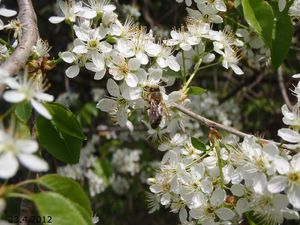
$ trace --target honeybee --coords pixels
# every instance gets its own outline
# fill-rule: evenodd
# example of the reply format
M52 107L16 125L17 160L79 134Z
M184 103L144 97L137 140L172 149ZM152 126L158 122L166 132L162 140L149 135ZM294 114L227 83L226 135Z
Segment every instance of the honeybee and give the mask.
M144 89L145 95L145 99L148 103L148 113L150 124L153 129L157 128L160 124L162 120L163 112L163 98L159 88L159 86L153 86L149 87L145 87Z

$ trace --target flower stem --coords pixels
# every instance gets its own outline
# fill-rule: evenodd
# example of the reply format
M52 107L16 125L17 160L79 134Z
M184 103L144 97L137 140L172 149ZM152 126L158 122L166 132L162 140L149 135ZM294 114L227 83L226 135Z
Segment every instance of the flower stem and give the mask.
M217 141L215 145L216 153L217 155L218 165L220 180L221 187L223 188L224 184L224 179L223 170L222 172L223 165L221 157L220 148L219 142Z
M16 187L18 187L33 183L38 183L37 180L33 179L28 179L30 180L26 180L19 182L20 183L13 185Z
M10 193L6 195L6 197L15 198L20 198L30 200L32 200L32 198L28 195L21 193Z
M11 106L4 114L0 116L0 121L4 120L15 108L17 106L15 104Z
M200 66L202 62L202 58L199 58L199 59L194 68L194 71L193 72L186 83L185 84L182 89L182 92L185 92L193 79L199 70L200 68Z
M11 48L13 47L7 42L1 38L0 39L0 43L4 45L12 52L14 49L15 48Z
M200 67L199 67L198 71L212 67L220 64L219 60L218 62L207 65Z
M183 65L182 76L185 82L186 82L186 72L185 61L185 57L184 52L185 51L181 50L182 56L182 63Z

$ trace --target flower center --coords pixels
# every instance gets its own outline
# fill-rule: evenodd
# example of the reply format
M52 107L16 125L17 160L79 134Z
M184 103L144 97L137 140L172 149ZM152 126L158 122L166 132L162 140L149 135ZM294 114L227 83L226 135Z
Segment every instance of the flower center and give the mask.
M292 182L300 182L300 173L298 172L291 172L290 174L289 172L288 179Z
M0 153L5 152L16 152L15 146L11 143L3 143L5 144L0 145Z
M209 207L206 207L204 211L205 211L205 215L208 216L210 216L212 213L213 215L214 209L212 206L207 206Z
M260 171L264 171L265 170L265 166L264 162L262 158L257 158L259 159L256 159L255 163L256 161L256 165Z
M96 49L98 46L98 42L99 44L98 40L94 39L93 39L89 41L88 44L88 48L92 49Z
M165 192L169 192L170 188L170 185L167 181L166 183L162 184L162 190Z
M126 74L130 71L129 70L127 63L122 63L119 67L119 72L122 74Z

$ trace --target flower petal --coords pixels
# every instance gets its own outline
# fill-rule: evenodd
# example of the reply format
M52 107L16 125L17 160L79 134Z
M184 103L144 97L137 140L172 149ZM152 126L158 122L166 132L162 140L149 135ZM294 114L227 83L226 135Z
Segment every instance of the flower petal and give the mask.
M267 179L265 174L257 172L258 173L253 174L252 177L253 184L253 188L256 193L258 193L262 194L267 184Z
M134 71L140 68L141 63L139 62L141 61L135 58L131 58L128 62L128 67L130 70L134 70Z
M48 102L52 102L54 99L55 98L51 95L46 93L40 92L37 93L33 96L35 97L39 100Z
M48 111L44 105L37 101L33 99L32 98L31 103L32 105L37 112L47 119L52 119L52 116L51 115Z
M0 177L4 179L7 179L13 177L16 173L18 169L19 165L17 160L13 154L14 153L9 152L5 152L0 155Z
M55 24L61 23L61 22L65 20L65 17L53 16L48 19L50 23Z
M120 89L117 83L112 79L108 79L107 84L106 86L108 91L111 96L118 97L120 96Z
M296 143L300 142L300 135L299 133L292 130L288 128L282 128L278 130L278 136L279 136L284 140L292 143Z
M290 189L287 194L289 201L295 208L299 209L300 207L300 186L298 185L293 185Z
M14 16L18 13L14 10L12 10L4 8L0 8L0 14L1 16L10 17Z
M3 96L4 99L9 102L16 103L20 102L24 100L25 100L26 97L25 94L16 90L8 90L10 91L6 91Z
M283 176L275 176L273 177L272 177L270 181L269 181L267 186L268 190L272 193L278 193L282 191L287 187L288 181L287 177Z
M138 79L136 75L132 73L128 73L126 77L125 76L125 80L128 86L131 87L136 87L138 83L139 80Z
M117 102L111 99L105 98L103 99L102 99L97 103L96 107L100 109L102 111L107 112L111 112L113 109L117 108Z
M72 63L76 60L75 55L71 52L66 51L66 52L61 53L61 57L63 60L64 61L68 63Z
M173 55L173 57L171 56L167 58L166 63L170 69L171 69L176 72L178 72L180 70L180 66L176 60L176 59Z
M73 65L69 67L68 67L66 71L65 72L67 77L72 78L76 77L79 73L80 71L80 69L78 65Z
M46 161L34 155L28 154L19 154L18 157L20 161L24 166L33 171L39 172L46 171L50 168L49 167Z
M79 54L83 54L88 52L88 50L86 46L84 45L77 45L79 46L75 46L72 51L75 53Z
M223 220L228 220L232 219L235 215L235 214L231 209L227 208L220 208L216 210L216 213L219 218Z
M224 190L220 188L217 189L212 193L211 202L212 205L217 206L221 205L224 201L226 197L226 194Z
M31 153L29 154L36 152L38 149L38 145L36 141L30 140L18 140L17 139L16 144L18 150L19 148L20 152L29 153L27 154Z
M104 76L106 72L106 69L102 70L98 72L96 72L94 76L94 80L101 80Z

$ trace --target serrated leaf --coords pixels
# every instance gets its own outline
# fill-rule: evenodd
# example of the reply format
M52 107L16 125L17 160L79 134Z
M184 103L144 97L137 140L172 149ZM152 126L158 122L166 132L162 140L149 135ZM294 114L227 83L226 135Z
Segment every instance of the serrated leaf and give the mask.
M44 192L36 194L32 194L32 199L37 208L39 212L40 216L47 216L45 217L52 216L51 224L56 225L72 225L76 224L85 225L92 225L92 218L87 218L85 213L79 210L77 206L75 206L73 202L68 199L57 193L51 192Z
M86 212L91 218L92 214L92 210L91 208L89 199L84 191L78 183L74 180L70 178L60 176L56 174L49 174L51 175L47 175L40 177L37 181L44 186L50 190L58 193L62 195L72 201L80 205Z
M52 155L56 158L66 163L74 164L78 163L80 155L81 146L83 141L75 137L69 135L58 130L51 122L51 121L46 119L41 116L37 116L37 125L38 137L39 141L44 148Z
M206 92L207 92L207 90L203 88L194 86L191 86L189 89L188 94L193 95L200 95Z
M279 12L279 10L277 4L274 8L276 18L275 27L275 33L274 38L272 43L271 56L271 60L273 68L276 69L280 66L286 57L288 53L291 44L294 31L292 21L288 13L289 6L291 3L290 1L283 12Z
M29 119L31 116L32 111L32 107L30 103L28 101L24 101L22 102L17 104L15 109L15 113L19 120L21 120L21 122L26 123L27 123Z
M244 15L247 22L254 30L262 36L267 46L271 48L272 44L272 39L274 24L274 15L272 7L266 1L262 0L242 0L242 3Z
M86 136L83 133L82 128L80 124L77 120L75 116L70 110L63 106L57 103L46 103L45 105L46 107L49 111L52 116L52 120L51 120L55 127L56 127L61 131L79 139L86 140Z
M191 142L194 148L195 148L202 151L206 151L206 145L203 143L198 139L194 137L192 137L191 140Z

